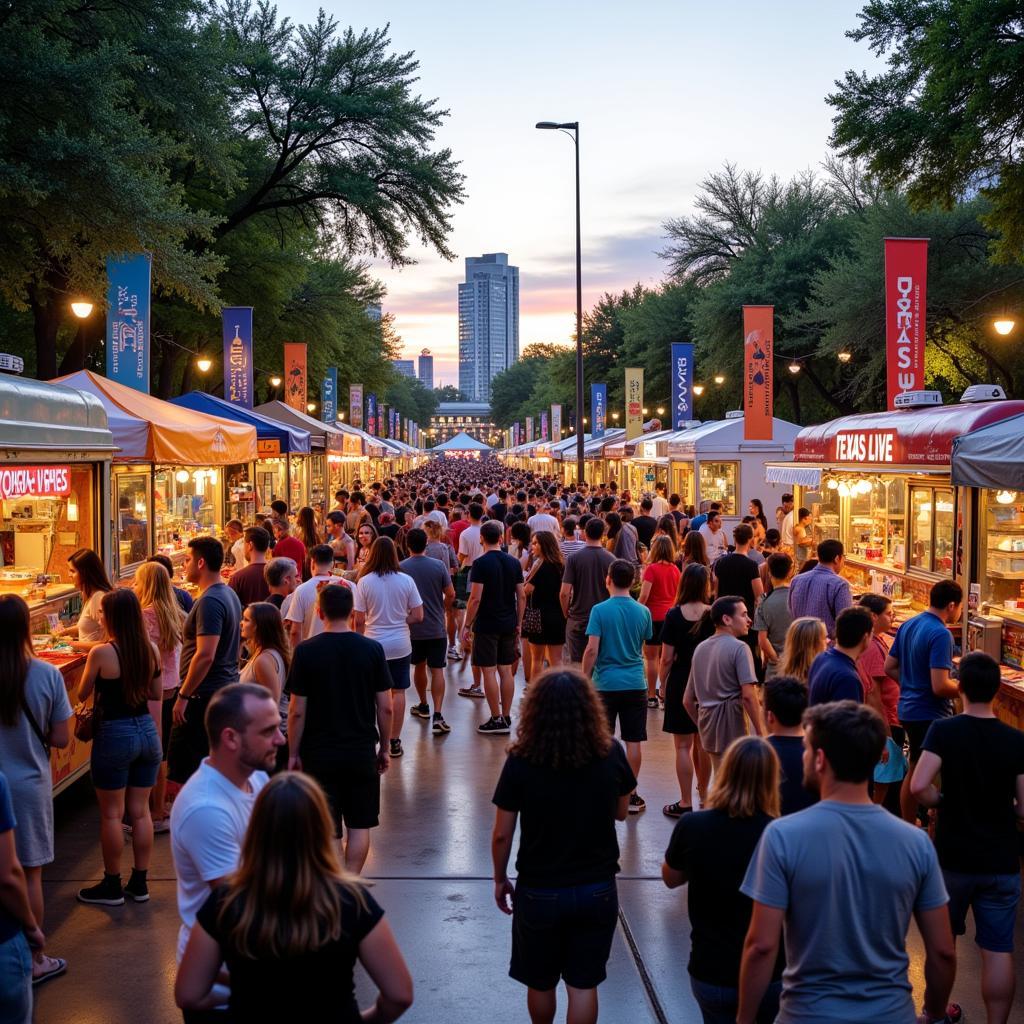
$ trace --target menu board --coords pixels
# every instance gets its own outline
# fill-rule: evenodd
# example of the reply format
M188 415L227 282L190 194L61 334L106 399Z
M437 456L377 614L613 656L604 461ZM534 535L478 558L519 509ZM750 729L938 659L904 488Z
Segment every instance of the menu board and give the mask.
M1002 661L1006 664L1019 669L1024 669L1024 626L1008 620L1004 620L1002 635Z

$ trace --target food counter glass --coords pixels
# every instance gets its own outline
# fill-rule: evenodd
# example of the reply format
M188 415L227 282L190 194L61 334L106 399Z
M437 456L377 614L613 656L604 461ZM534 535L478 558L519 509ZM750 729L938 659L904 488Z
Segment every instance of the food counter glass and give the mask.
M135 567L151 555L151 494L152 474L149 466L116 466L113 476L114 498L117 510L115 528L118 551L118 564L122 573Z
M206 534L219 535L222 526L221 519L223 512L223 469L210 467L181 467L157 467L154 473L154 514L156 551L165 554L172 554L182 550L190 538Z

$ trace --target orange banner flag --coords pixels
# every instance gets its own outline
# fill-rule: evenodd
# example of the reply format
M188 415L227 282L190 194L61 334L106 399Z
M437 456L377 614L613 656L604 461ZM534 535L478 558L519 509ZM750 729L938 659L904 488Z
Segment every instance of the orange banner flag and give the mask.
M773 411L774 372L773 357L773 306L745 306L743 308L744 354L743 399L745 440L773 440Z

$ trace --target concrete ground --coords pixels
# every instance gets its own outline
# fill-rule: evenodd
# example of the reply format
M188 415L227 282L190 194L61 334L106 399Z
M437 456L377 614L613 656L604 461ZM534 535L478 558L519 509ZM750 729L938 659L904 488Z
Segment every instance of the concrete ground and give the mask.
M366 874L376 882L374 893L386 910L416 982L415 1004L403 1019L412 1022L477 1021L499 1024L526 1021L525 990L507 977L511 922L493 906L489 844L493 815L491 796L504 756L504 739L477 735L474 728L486 718L485 702L457 697L455 689L470 677L467 663L448 668L450 696L444 708L453 733L436 739L425 722L410 717L403 728L406 756L395 761L383 784L381 826L375 832ZM174 953L177 929L174 876L167 836L158 836L150 876L151 902L103 909L76 903L76 890L100 878L97 808L87 780L57 798L56 862L45 870L48 950L69 960L68 974L37 989L36 1024L90 1024L101 1021L171 1024L181 1019L173 1003ZM639 787L649 810L618 825L622 870L619 887L622 916L600 997L602 1019L610 1022L691 1024L700 1020L686 972L690 941L685 889L671 893L660 883L660 865L673 823L662 815L660 807L676 798L671 741L661 730L661 713L651 711ZM979 958L969 935L960 945L959 975L954 994L971 1023L985 1020L979 992ZM923 959L920 941L913 927L909 939L912 978L918 1008L923 990ZM363 975L357 986L362 1006L373 1000L372 987ZM1024 1020L1024 992L1019 990L1013 1019ZM127 879L131 850L126 846L123 873ZM1024 917L1018 918L1017 940L1024 939ZM565 1020L563 999L558 1019Z

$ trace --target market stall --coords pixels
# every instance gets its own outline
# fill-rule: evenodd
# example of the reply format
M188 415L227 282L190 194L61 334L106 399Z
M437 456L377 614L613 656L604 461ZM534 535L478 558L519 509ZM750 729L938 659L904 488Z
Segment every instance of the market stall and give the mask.
M436 456L470 459L478 459L483 455L492 453L493 449L485 443L478 440L463 432L459 432L451 438L429 450L430 454Z
M544 466L543 471L557 477L565 485L569 485L577 481L577 439L574 434L549 444L544 452L538 454L547 456L551 461ZM590 440L590 435L584 433L584 445Z
M226 467L227 519L237 518L247 525L253 522L257 512L269 512L271 502L277 499L288 500L288 482L291 478L290 463L293 458L307 458L310 454L310 435L307 430L270 419L255 412L203 392L194 391L171 400L173 404L199 412L217 416L254 427L257 440L257 457L255 462Z
M668 484L669 474L668 441L680 432L670 430L652 430L630 440L620 439L604 449L605 458L618 460L616 466L620 490L628 490L633 498L638 500L645 494L653 496L658 483Z
M0 593L21 595L29 605L35 654L60 669L72 704L77 703L77 689L86 658L66 645L51 643L49 635L56 627L74 622L81 608L81 597L71 581L67 558L78 548L92 548L109 565L108 533L103 525L110 520L110 473L115 444L102 404L94 397L56 384L0 376L0 439L5 459L0 471ZM69 746L51 753L51 772L55 792L64 788L88 770L89 746L72 737Z
M609 483L613 480L619 482L619 472L621 468L621 460L607 460L604 455L607 448L620 442L625 436L625 428L612 428L606 430L602 436L592 438L584 444L584 453L586 480L589 484Z
M786 458L792 454L794 442L801 429L798 425L776 418L772 420L772 440L745 440L743 413L728 413L725 419L705 422L664 439L669 465L668 492L680 494L682 506L692 506L700 512L705 502L717 501L723 505L723 524L730 537L732 528L746 515L750 499L761 499L771 526L773 512L786 488L769 481L766 485L764 468L766 460Z
M225 471L229 467L252 462L257 455L256 430L251 426L183 408L120 384L87 370L61 378L58 382L98 399L107 414L117 451L114 460L111 526L115 540L112 564L117 576L130 576L134 567L155 551L183 559L187 540L200 534L220 535L227 511Z

